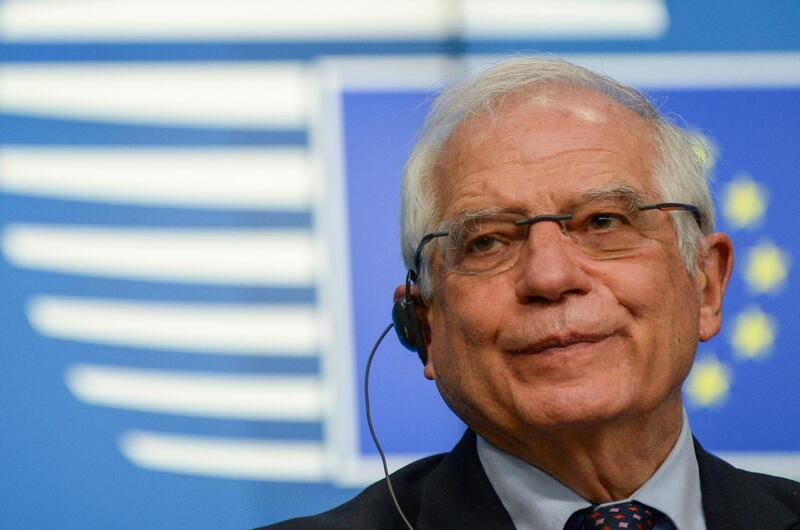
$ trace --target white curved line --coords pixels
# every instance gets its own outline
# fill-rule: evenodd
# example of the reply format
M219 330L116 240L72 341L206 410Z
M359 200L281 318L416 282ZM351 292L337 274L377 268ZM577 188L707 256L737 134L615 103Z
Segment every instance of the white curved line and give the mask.
M46 296L35 296L28 303L27 316L34 329L46 337L120 346L203 353L263 356L288 356L309 357L318 353L321 324L317 313L312 306L301 306L258 304L202 304L170 303Z
M306 126L314 93L308 66L292 63L214 63L185 64L167 63L80 64L68 63L0 64L0 90L4 111L34 115L94 121L149 125L239 128L302 128Z
M67 0L39 0L33 2L6 0L0 4L0 35L9 40L143 40L147 41L226 40L265 40L270 41L359 39L436 38L445 35L448 2L440 0L405 0L401 3L384 0L339 0L335 2L312 0L208 0L201 2L189 0L85 0L78 2Z
M239 374L201 373L137 369L88 365L76 365L68 368L65 377L67 387L79 400L95 405L168 414L247 420L284 421L320 421L322 402L320 384L317 377L303 376L274 376Z
M507 39L531 37L557 39L615 38L659 38L667 31L669 23L669 14L663 0L505 0L490 2L483 0L466 0L465 5L465 36L472 38L492 38Z
M580 65L598 71L619 81L639 88L656 89L686 88L699 89L729 89L738 87L753 88L800 87L800 54L795 51L770 51L762 52L728 53L655 53L567 54L563 58ZM470 70L479 70L504 58L499 55L470 55L466 60Z
M284 482L289 481L317 482L325 479L324 451L321 443L300 441L284 442L262 441L247 439L207 437L156 433L140 431L127 431L120 436L118 446L123 455L137 466L151 470L235 479L245 479Z
M391 1L363 0L340 0L336 2L319 2L315 0L289 0L255 1L249 0L205 1L199 9L195 2L176 0L165 2L154 0L87 0L77 3L66 0L40 0L33 2L7 0L0 5L0 34L11 40L47 39L66 40L189 40L193 39L293 41L355 39L436 39L457 33L459 18L465 23L467 36L475 37L510 36L572 38L603 37L629 37L654 38L663 34L668 16L663 2L658 0L507 0L489 2L485 0L465 0L462 17L447 0L405 0L400 4Z
M713 53L613 54L599 57L592 55L575 55L567 58L585 66L595 69L623 82L642 87L661 89L678 88L721 88L727 90L736 87L800 87L800 52L784 52Z
M117 149L38 147L4 147L0 163L0 190L20 194L119 203L205 208L295 210L308 209L311 203L311 172L307 151L299 148L273 149L258 148L204 149L179 149L157 148Z
M16 267L94 276L183 283L199 283L252 286L309 286L315 283L315 266L313 245L310 232L300 229L271 230L265 229L143 229L89 226L8 224L2 234L2 250L7 260Z

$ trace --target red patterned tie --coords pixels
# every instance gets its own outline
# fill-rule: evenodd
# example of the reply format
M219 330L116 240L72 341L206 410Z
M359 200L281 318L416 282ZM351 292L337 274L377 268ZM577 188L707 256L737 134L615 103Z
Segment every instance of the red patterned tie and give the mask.
M596 508L591 507L577 511L572 515L564 526L564 530L615 530L619 529L632 530L649 530L655 528L666 530L676 528L669 518L664 514L655 509L635 501L622 503Z

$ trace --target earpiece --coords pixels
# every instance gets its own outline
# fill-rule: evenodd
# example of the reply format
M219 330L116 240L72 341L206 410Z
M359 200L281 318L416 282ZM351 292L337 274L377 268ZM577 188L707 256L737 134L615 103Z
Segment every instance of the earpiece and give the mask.
M416 279L416 274L413 270L409 270L406 277L404 296L395 301L392 311L392 324L386 327L371 350L367 359L364 378L364 399L367 424L372 438L380 457L386 480L387 487L393 503L406 527L410 530L415 530L401 508L394 491L385 456L372 422L369 392L369 378L370 370L374 356L380 344L393 326L401 344L410 350L417 352L421 361L426 365L427 359L427 354L425 338L422 324L416 313L416 301L411 291L412 284Z
M414 281L416 276L413 270L409 270L407 276L404 296L395 302L392 311L392 321L399 340L403 346L412 351L416 351L424 365L427 361L427 356L426 343L422 325L416 313L416 305L417 303L411 293L411 285Z
M416 313L416 303L412 300L409 302L402 298L395 301L392 311L392 319L396 333L401 344L411 351L416 351L424 365L427 361L427 355L425 342L421 324Z

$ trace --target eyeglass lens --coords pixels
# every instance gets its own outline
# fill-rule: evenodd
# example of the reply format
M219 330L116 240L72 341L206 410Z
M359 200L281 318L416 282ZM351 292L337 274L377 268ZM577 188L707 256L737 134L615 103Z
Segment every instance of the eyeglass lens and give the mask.
M528 237L532 225L543 222L556 223L563 234L571 240L579 251L592 258L605 259L624 256L636 252L659 226L658 212L668 210L691 210L692 206L670 203L661 209L654 205L631 207L621 201L587 201L575 207L569 214L547 215L525 219L517 212L492 212L473 214L461 218L450 224L447 236L440 239L440 248L445 265L449 270L466 274L476 274L502 271L516 263Z

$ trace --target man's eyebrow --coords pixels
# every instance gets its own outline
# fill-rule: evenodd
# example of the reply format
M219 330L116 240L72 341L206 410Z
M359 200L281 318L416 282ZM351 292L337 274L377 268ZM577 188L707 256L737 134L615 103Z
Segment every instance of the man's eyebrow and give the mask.
M646 202L646 195L640 191L627 184L618 183L582 191L572 203L574 205L589 201L605 201L621 203L630 210L634 210Z
M647 196L640 191L625 183L613 183L603 186L589 189L582 192L576 197L569 201L560 212L546 212L555 214L568 212L577 206L588 201L604 201L621 203L630 210L634 210L646 202ZM463 224L473 220L498 214L517 214L523 217L529 216L531 212L518 208L509 208L495 207L493 208L467 209L458 211L454 217L443 221L440 226Z
M468 210L463 210L456 213L455 217L444 221L444 223L464 223L469 221L499 214L518 214L522 216L528 215L526 211L518 208L507 208L495 207L493 208L487 208Z

